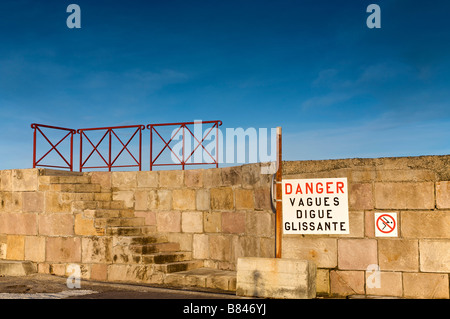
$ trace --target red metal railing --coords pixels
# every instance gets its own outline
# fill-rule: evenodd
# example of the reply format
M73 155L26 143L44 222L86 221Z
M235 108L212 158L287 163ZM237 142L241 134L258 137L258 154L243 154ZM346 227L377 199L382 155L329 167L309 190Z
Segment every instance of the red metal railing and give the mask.
M150 131L150 172L154 166L160 166L181 165L184 171L186 165L216 165L218 168L219 160L218 154L219 146L219 127L223 123L220 121L206 121L200 122L184 122L176 123L150 124L146 126ZM215 157L204 147L203 143L205 140L214 129L216 130L216 136ZM212 160L212 162L189 162L194 154L200 146ZM205 134L202 133L201 142L188 126L191 125L198 125L201 124L213 124ZM169 145L174 139L174 138L181 131L182 137L182 153L180 158ZM169 149L171 153L178 161L178 163L155 163L161 155L166 149ZM153 147L154 143L153 138L153 131L157 134L163 143L165 145L154 159L153 157ZM172 130L172 135L167 142L156 129L163 126L172 126L179 127ZM186 131L198 142L190 154L186 154Z
M78 129L77 131L80 136L80 173L83 169L94 168L107 168L110 172L112 168L123 167L138 167L140 172L142 168L142 131L146 127L143 125L131 125L129 126L120 126L110 127L94 128ZM128 165L114 165L121 155L126 150L136 164ZM94 152L96 152L106 165L104 166L86 166L87 161L90 159ZM123 129L135 129L133 133L126 143L123 142L116 132L116 131ZM85 133L91 131L105 131L103 135L100 139L95 146L91 139ZM138 133L139 138L138 147L138 159L135 157L128 147L131 142ZM89 154L83 161L83 138L85 138L93 148ZM108 153L106 160L99 149L99 147L108 135ZM112 148L113 137L123 146L113 159Z
M76 132L76 130L72 129L53 126L39 124L33 123L30 128L34 129L33 140L33 168L36 168L38 166L43 167L47 167L69 169L73 172L73 136ZM68 166L60 166L44 164L39 164L46 156L50 154L54 150L60 156L67 165ZM37 131L45 138L45 140L49 143L51 147L41 158L37 160ZM54 145L52 142L40 128L45 128L62 131L67 131L68 133L63 137ZM58 146L70 136L70 145L68 159L64 156L61 153L58 149Z

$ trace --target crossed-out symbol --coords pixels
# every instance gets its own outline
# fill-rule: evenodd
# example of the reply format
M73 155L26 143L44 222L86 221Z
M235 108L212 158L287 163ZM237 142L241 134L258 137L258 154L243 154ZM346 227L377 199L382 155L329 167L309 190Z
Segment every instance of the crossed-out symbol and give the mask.
M388 233L392 232L395 228L396 224L394 218L390 215L386 214L382 214L384 215L379 216L377 220L376 225L379 231L383 233Z

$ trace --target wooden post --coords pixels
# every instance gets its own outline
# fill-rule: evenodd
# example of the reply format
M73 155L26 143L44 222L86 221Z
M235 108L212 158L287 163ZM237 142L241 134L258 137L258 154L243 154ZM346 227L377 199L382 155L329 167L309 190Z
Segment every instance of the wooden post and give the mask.
M282 244L282 183L282 132L281 127L277 127L277 166L276 179L275 177L276 183L276 233L275 237L276 241L275 246L276 244L276 258L281 258Z

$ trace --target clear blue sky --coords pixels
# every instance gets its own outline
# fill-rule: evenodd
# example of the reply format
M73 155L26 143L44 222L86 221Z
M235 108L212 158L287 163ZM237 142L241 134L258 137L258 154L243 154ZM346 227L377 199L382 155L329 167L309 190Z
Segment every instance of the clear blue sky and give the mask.
M0 5L0 169L32 167L32 122L75 128L201 120L223 120L223 128L269 128L279 126L283 128L283 158L287 160L450 154L450 1L369 0L345 1L324 0L290 1L240 0L166 1L69 0L1 0ZM67 5L77 3L81 9L81 29L70 29L66 27ZM381 29L368 29L366 7L373 2L381 7Z

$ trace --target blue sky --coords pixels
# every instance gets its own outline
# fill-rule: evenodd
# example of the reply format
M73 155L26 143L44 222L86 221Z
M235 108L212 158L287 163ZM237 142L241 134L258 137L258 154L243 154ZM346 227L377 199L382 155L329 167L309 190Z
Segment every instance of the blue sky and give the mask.
M2 0L0 8L0 169L32 167L32 123L78 128L201 120L222 120L224 128L270 128L279 126L283 127L283 159L290 160L450 154L450 29L448 22L449 2L444 0L431 1L383 0L333 1L329 0L301 1L233 1L174 1ZM77 3L81 9L81 29L70 29L66 27L67 5ZM368 29L366 7L373 2L381 7L381 29Z

